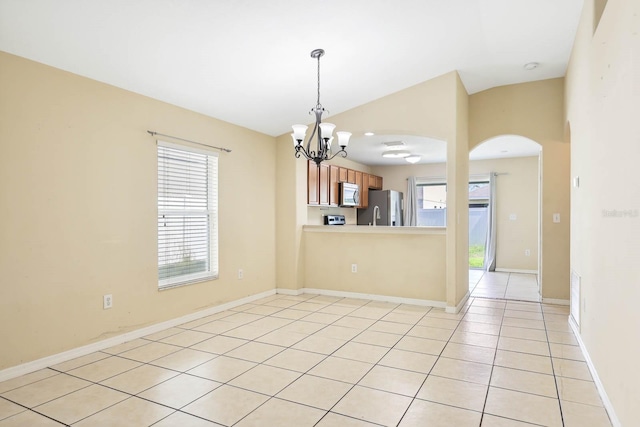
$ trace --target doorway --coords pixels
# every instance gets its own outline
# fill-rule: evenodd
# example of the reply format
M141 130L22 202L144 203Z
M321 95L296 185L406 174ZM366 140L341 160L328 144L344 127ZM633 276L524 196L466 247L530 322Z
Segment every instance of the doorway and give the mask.
M528 138L515 135L502 135L485 141L470 152L469 171L469 281L471 295L479 297L540 301L539 258L541 244L540 231L541 146Z

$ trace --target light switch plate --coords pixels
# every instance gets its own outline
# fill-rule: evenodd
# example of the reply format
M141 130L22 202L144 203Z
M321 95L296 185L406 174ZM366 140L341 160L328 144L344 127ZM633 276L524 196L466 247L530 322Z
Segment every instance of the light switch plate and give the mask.
M509 220L514 221L517 219L517 215L515 214L510 214L509 216Z
M560 223L560 214L558 213L554 213L553 216L553 222L556 223Z

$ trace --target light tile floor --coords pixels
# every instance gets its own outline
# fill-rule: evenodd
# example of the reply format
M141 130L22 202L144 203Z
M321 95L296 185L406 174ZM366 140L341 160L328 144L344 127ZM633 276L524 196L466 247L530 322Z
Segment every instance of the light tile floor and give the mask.
M469 270L469 288L472 296L476 297L495 298L536 302L540 302L539 286L536 274L515 273L501 272L487 272L480 270Z
M471 298L460 314L447 314L441 309L372 301L309 295L297 296L276 295L86 356L0 383L0 426L240 426L433 426L478 427L523 426L610 427L610 423L577 343L567 323L567 307L533 303Z

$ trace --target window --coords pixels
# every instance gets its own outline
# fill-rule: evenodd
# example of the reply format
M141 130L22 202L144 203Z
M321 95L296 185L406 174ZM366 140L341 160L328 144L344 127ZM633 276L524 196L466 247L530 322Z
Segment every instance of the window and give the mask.
M218 159L217 154L206 151L158 141L157 155L158 161L158 273L160 289L217 278L218 274Z
M446 226L446 184L441 182L427 182L419 180L416 185L417 195L417 226L433 226L442 227Z

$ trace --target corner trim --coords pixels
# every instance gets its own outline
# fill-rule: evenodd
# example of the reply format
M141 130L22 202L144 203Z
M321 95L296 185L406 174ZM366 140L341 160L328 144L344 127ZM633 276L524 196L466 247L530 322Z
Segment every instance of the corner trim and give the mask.
M470 293L468 290L466 294L459 303L454 307L450 306L446 306L445 313L455 314L459 313L462 308L466 303L470 297Z
M86 345L48 356L15 366L0 370L0 382L33 372L42 369L98 351L136 339L173 327L236 307L257 300L274 295L277 291L274 289L253 295L209 308L135 330Z
M622 425L616 414L613 406L598 375L595 367L588 352L579 332L579 328L573 319L569 315L569 324L577 340L583 354L600 396L603 402L604 407L609 417L613 427L622 427Z
M558 299L546 298L542 298L542 303L547 304L559 305L568 306L570 305L570 301L566 299Z

